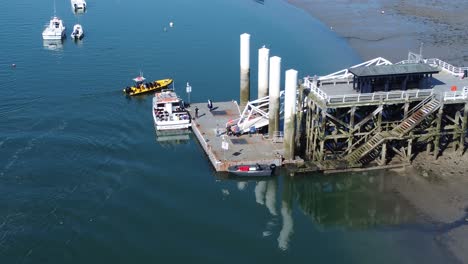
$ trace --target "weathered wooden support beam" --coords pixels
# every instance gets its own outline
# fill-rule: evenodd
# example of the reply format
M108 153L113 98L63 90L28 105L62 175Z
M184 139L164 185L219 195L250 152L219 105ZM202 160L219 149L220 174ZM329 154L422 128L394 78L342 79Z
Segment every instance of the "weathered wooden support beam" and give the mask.
M321 118L322 116L320 127L319 135L318 136L320 150L319 148L318 158L318 161L323 161L324 159L324 155L325 139L327 120L327 114L325 109L322 109Z
M381 154L380 161L377 163L381 166L385 166L387 162L387 143L385 142L383 143L382 144Z
M465 103L464 106L463 115L461 118L461 130L459 142L460 147L459 150L460 154L463 154L465 150L465 140L468 124L467 125L468 119L468 103Z
M311 143L313 132L313 121L312 123L313 117L313 112L314 110L312 105L316 104L312 101L309 101L308 103L308 107L306 115L306 122L305 126L306 140L306 145L305 156L309 159L310 159L311 149L312 141Z
M413 139L408 139L407 156L406 154L407 158L406 161L409 163L411 163L412 157L412 149Z
M327 113L326 112L326 116L330 118L333 121L345 127L346 128L350 128L349 125L333 116Z
M303 108L304 104L304 86L300 83L298 94L299 94L298 103L298 109L296 109L296 119L295 140L295 148L297 149L301 149L300 146L300 138L301 140L303 122L304 114Z
M443 114L444 105L442 104L437 113L436 122L436 127L434 143L434 158L437 159L439 155L440 151L440 138Z
M404 148L401 150L398 149L394 147L392 147L392 150L396 153L401 157L404 158L406 157L406 153L404 152Z
M350 110L349 112L350 116L349 127L351 128L350 131L354 128L355 118L356 107L354 105ZM353 144L353 133L349 133L348 138L348 150Z
M406 100L406 102L404 104L404 117L402 118L406 119L408 117L407 114L409 110L409 106L410 104L408 100Z
M428 156L431 152L432 147L432 143L430 142L428 142L426 146L426 153Z

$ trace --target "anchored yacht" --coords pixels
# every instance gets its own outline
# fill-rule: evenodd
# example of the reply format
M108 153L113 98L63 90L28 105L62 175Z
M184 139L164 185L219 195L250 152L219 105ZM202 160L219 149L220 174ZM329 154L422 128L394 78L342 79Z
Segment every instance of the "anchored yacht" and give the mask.
M85 10L87 5L85 0L71 0L71 4L73 9L76 11L81 10Z
M55 16L50 20L49 24L44 30L42 34L44 40L60 40L64 38L65 36L65 27L62 20Z

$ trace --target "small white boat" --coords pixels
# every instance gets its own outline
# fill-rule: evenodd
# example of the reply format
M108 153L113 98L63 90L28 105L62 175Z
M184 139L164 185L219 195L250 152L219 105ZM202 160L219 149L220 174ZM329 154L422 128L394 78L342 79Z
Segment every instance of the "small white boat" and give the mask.
M84 32L82 26L79 24L75 24L73 28L73 32L71 34L71 38L76 39L74 40L78 40L82 38L84 34Z
M84 11L86 9L87 5L85 0L71 0L71 3L73 10L78 11L78 10L82 10Z
M44 40L60 40L64 38L65 36L65 27L62 20L55 16L50 20L49 24L44 30L42 34Z
M182 100L178 97L174 91L170 90L165 90L167 91L157 92L153 99L152 113L153 115L156 130L169 130L186 129L191 127L191 120L190 116L188 112L185 108Z

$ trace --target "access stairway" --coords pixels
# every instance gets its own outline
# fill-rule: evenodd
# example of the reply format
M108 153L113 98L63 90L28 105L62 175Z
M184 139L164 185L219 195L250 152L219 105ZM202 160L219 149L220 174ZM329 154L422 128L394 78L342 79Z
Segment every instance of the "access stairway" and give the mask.
M360 160L375 149L379 147L384 141L391 139L401 139L404 135L408 133L419 124L428 116L437 110L441 105L440 101L431 96L421 102L410 111L407 115L408 117L401 122L398 126L389 131L378 132L367 141L349 154L345 156L345 160L352 166L361 165Z

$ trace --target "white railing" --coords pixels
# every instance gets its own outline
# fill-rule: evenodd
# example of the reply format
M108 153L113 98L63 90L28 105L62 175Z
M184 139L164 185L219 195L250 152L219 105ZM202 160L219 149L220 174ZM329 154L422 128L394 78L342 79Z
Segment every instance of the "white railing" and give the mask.
M437 66L449 73L455 75L459 76L463 76L465 70L468 70L468 67L460 67L454 66L446 62L436 58L432 58L430 59L426 59L420 60L414 59L404 60L397 63L398 64L405 64L420 63L424 63L433 66Z
M324 102L328 104L354 103L371 102L386 101L399 100L403 100L407 99L411 100L423 98L430 96L434 94L434 90L432 89L400 91L383 92L369 93L349 94L341 95L327 95L324 91L317 87L315 83L309 80L311 78L305 77L303 85L310 90L313 94Z
M340 95L328 96L327 103L331 104L352 103L362 103L384 101L403 100L407 99L411 100L424 98L433 95L434 92L433 89L420 90L397 91L387 92L366 93L356 94Z
M327 101L328 96L327 95L324 91L317 87L316 84L316 83L311 82L309 77L305 77L304 80L304 84L303 82L304 87L309 88L311 92L315 95L320 99L324 101Z
M467 100L468 98L468 87L464 87L462 91L455 91L445 92L443 98L444 101L464 100Z

